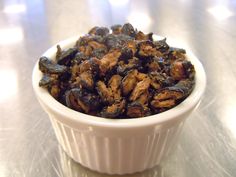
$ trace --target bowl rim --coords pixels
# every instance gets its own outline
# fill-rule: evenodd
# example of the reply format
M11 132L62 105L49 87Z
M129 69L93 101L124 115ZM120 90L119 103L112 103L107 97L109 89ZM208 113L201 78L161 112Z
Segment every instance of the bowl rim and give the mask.
M195 85L193 90L189 96L182 102L178 105L174 107L169 110L153 115L141 118L114 119L108 118L104 118L90 115L73 110L67 107L59 102L51 96L47 90L39 86L39 80L41 79L42 75L41 71L38 68L38 59L34 67L32 75L32 83L34 91L39 101L44 104L59 115L63 117L64 121L68 120L74 123L82 123L102 127L122 128L137 127L143 127L152 125L163 124L163 123L179 119L185 114L196 107L200 100L204 92L206 85L206 75L203 67L201 63L197 57L190 50L185 47L187 52L186 57L191 61L194 66L196 71L195 78ZM55 58L56 50L57 50L56 46L59 44L62 49L70 47L74 45L76 41L81 35L77 35L57 43L50 48L44 52L42 56L46 56L51 59L51 58ZM175 47L177 42L168 38L167 42L170 46ZM153 35L155 40L164 39L161 36Z

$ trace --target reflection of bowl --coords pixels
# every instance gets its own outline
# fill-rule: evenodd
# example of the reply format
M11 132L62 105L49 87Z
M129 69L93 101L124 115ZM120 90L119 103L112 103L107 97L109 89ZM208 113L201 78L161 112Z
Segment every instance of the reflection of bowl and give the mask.
M157 166L151 169L145 170L144 172L140 172L132 174L122 176L120 175L110 175L98 173L80 165L81 164L77 163L72 159L59 147L60 159L63 175L67 177L155 177L162 177L163 175L163 171L161 167L159 166Z
M206 83L205 72L199 60L192 54L188 52L188 57L195 67L196 73L196 84L191 94L179 105L169 110L159 114L150 116L144 118L124 119L112 119L100 118L75 111L61 104L50 95L47 90L38 86L39 81L43 75L38 68L38 63L36 63L33 73L33 87L40 103L49 116L57 138L62 147L67 153L71 157L76 161L89 168L100 172L112 174L121 174L137 172L150 168L160 163L164 156L173 144L180 131L184 121L197 106L204 91ZM74 37L60 43L62 49L70 47L74 45L78 37ZM56 46L54 46L42 54L52 59L55 58L56 50Z

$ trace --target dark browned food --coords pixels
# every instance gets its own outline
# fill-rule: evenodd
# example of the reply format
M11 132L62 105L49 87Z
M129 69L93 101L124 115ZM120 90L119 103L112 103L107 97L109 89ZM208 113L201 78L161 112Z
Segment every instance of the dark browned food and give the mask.
M118 101L109 106L105 107L104 108L101 112L101 116L104 117L112 118L116 118L123 114L123 113L125 110L125 100L120 100L122 101Z
M167 43L166 38L158 41L153 39L153 33L146 34L135 29L131 24L127 23L123 25L113 25L110 30L105 27L93 27L86 35L82 36L78 39L73 47L64 50L58 45L55 59L49 59L43 56L39 60L39 68L42 72L43 76L38 85L47 89L52 96L66 106L74 110L88 114L108 118L135 118L147 116L165 111L179 104L190 94L194 87L195 73L194 66L187 59L185 49L170 47Z
M138 102L134 102L130 103L127 107L127 116L131 118L139 117L143 117L147 116L151 114L150 111L150 109L146 106L145 106L142 104Z

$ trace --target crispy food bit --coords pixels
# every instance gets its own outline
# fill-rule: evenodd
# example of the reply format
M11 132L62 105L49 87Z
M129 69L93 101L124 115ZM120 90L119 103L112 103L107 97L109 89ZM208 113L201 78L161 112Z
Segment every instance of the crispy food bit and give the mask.
M137 48L137 42L135 40L131 40L127 42L127 48L131 49L134 55L136 53L138 49Z
M116 100L120 100L121 98L121 91L120 89L122 77L119 75L113 75L109 81L108 84L112 92L113 97L114 101Z
M112 51L105 55L100 61L101 61L100 68L101 75L105 75L107 71L112 69L113 67L117 65L119 57L120 57L121 53L119 50L112 50Z
M151 103L152 106L156 108L170 108L176 105L179 100L183 100L185 98L190 94L192 86L193 86L193 82L189 80L181 80L175 85L171 87L167 87L162 89L154 95L153 100Z
M122 33L129 36L134 37L135 37L136 32L135 31L133 27L130 23L125 23L127 24L124 24L121 30Z
M96 33L96 31L99 27L96 26L94 27L93 28L89 30L88 34L93 35L97 34Z
M122 25L118 25L120 24L111 26L112 34L116 34L117 36L117 34L121 34L122 30L120 29L122 29Z
M68 91L67 91L65 95L66 104L68 107L81 112L82 111L83 111L79 104L78 103L78 96L79 90L77 89L73 89Z
M147 78L148 76L149 75L139 72L138 72L136 76L137 80L140 81L141 81Z
M76 64L81 64L83 61L88 60L88 57L83 54L85 53L79 52L78 51L72 61L73 65Z
M98 48L93 50L91 55L93 56L91 57L95 57L99 59L100 59L104 57L105 54L106 56L107 50L106 48Z
M148 72L156 72L156 71L160 72L161 70L160 61L163 59L160 57L154 57L150 60L151 61L147 63Z
M126 113L128 117L133 118L143 117L147 116L151 114L150 111L151 110L147 107L138 102L132 102L130 105L129 103L127 107L127 111Z
M58 44L55 58L51 60L46 57L39 58L39 68L43 74L39 84L40 87L44 87L58 101L71 109L91 115L109 118L137 118L159 113L167 110L181 103L193 90L195 82L195 70L193 65L187 58L185 49L170 47L167 43L166 38L159 40L154 40L153 33L144 33L134 28L129 22L123 25L114 25L109 28L96 26L90 29L88 33L82 36L78 39L73 47L63 49Z
M98 27L97 26L93 27L93 28L89 30L88 34L93 35L105 36L105 35L109 34L109 29L105 27Z
M165 100L161 100L163 101L157 100L153 100L151 103L151 105L155 108L160 108L158 109L162 108L166 108L164 109L169 108L170 108L174 106L176 104L174 99L169 99Z
M133 52L130 48L126 47L124 47L121 49L121 53L120 60L127 61L129 59L133 58L134 57L134 53Z
M59 97L60 89L58 85L52 85L50 89L50 93L54 98L58 98Z
M57 80L52 78L50 75L46 74L44 74L42 78L39 82L39 86L42 87L48 88L50 86L55 84L53 83L58 81Z
M105 27L98 27L97 29L96 27L95 35L103 36L107 36L105 35L109 34L109 29Z
M126 45L126 43L133 40L130 36L122 34L115 35L109 34L108 35L104 37L105 43L107 47L109 50L112 49L117 49L122 48L122 46Z
M152 39L153 33L144 34L142 31L140 31L136 34L135 39L138 40L148 40L153 41L153 37Z
M86 113L88 113L91 111L99 109L99 108L101 105L100 97L99 96L92 93L90 93L83 89L75 88L70 90L66 93L66 104L70 107L77 110L81 110Z
M143 80L137 83L137 84L132 92L130 97L129 99L130 101L134 101L142 94L146 91L147 91L150 85L151 81L149 77L148 77Z
M188 78L193 78L195 73L194 67L193 66L189 61L185 60L180 59L182 60L177 60L172 63L170 67L170 73L171 77L172 77L176 80L180 80Z
M39 67L40 71L44 73L55 74L61 74L65 72L66 72L67 68L66 66L61 65L53 63L53 62L46 57L41 57L39 60Z
M169 48L169 46L166 41L166 38L163 39L158 41L154 41L153 43L158 51L162 52L163 53L167 52Z
M61 49L59 45L57 45L57 49L56 58L58 64L63 65L69 66L72 60L75 56L77 52L78 52L76 48L70 48L64 51L62 50Z
M138 58L134 57L135 58L129 59L127 64L121 63L120 62L120 66L119 64L117 68L117 73L121 75L125 75L130 71L134 69L140 69L142 67L141 62Z
M169 52L176 52L177 53L186 54L186 50L181 48L171 47L169 47Z
M99 43L95 41L89 41L88 43L89 47L90 45L93 50L96 49L106 49L106 46L103 44Z
M120 101L116 102L110 106L105 107L102 111L101 114L102 117L110 118L114 118L119 117L119 115L123 114L123 113L125 110L125 100Z
M103 102L106 103L110 104L113 103L113 97L111 89L107 88L106 84L102 81L98 81L96 85L96 89L98 94L99 94Z
M80 74L77 78L76 82L81 86L84 88L88 89L89 90L93 90L94 88L94 81L92 73L89 71L85 72L84 72Z
M139 49L138 53L140 57L154 57L157 53L158 52L155 47L153 43L151 41L147 40L148 41L142 41L138 43L138 47Z
M123 78L122 83L122 92L124 96L128 95L135 87L138 81L137 80L136 76L138 73L138 71L136 70L132 70L134 71L131 71Z
M148 104L149 98L150 95L148 90L147 90L142 94L140 95L136 101L137 102L138 102L143 105L144 105Z
M149 75L149 76L151 80L151 87L152 87L157 90L161 88L162 87L164 82L165 82L166 78L165 76L160 73L156 72L151 72Z

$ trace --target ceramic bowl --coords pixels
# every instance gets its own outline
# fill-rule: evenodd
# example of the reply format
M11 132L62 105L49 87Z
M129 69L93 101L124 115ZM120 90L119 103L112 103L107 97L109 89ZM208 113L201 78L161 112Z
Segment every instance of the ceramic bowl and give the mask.
M182 103L167 111L154 115L142 118L124 119L113 119L97 117L75 111L63 105L52 97L46 89L39 87L39 81L43 75L38 68L38 61L35 65L32 77L32 82L34 90L39 102L48 115L50 119L58 141L66 153L77 162L88 168L102 173L113 174L125 174L139 172L153 167L161 162L176 141L186 119L197 107L203 95L206 84L206 78L203 66L197 58L191 52L187 50L187 56L194 66L196 71L195 86L192 92ZM78 36L58 43L64 49L74 46ZM57 49L55 45L46 51L43 55L54 60ZM168 44L170 44L167 39Z

